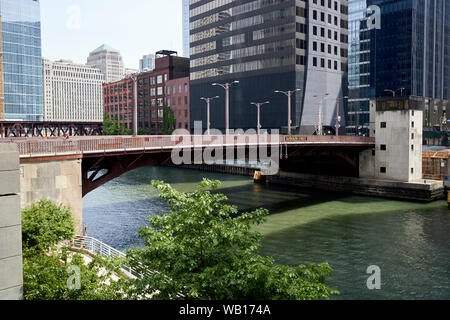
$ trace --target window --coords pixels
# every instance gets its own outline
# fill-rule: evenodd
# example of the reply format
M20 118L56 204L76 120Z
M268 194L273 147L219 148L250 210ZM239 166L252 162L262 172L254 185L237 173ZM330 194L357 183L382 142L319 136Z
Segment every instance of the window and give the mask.
M313 66L317 67L317 58L315 57L313 57Z
M414 151L414 145L411 145L411 151Z
M313 26L313 35L316 35L317 37L317 26Z
M414 174L414 168L411 168L411 174Z
M414 128L414 120L411 125L412 128Z
M386 128L387 126L386 127L386 122L381 122L380 127L382 128Z
M325 59L321 58L321 67L324 68L325 68Z
M325 37L325 28L321 28L321 37Z
M325 52L325 44L323 43L321 43L321 52Z
M414 137L414 133L411 134L411 138L413 141Z
M380 167L380 173L386 173L386 167Z
M161 79L163 79L162 75L158 75L160 76L157 76L157 84L161 84L163 80Z
M317 11L315 10L313 10L313 19L316 20L317 20Z
M321 21L324 22L325 22L325 13L323 12L321 12Z
M188 92L188 86L186 82L184 85L184 91L185 93Z
M315 40L313 43L313 50L316 51L317 51L317 43Z
M332 69L332 64L331 60L328 60L328 68L331 69Z
M380 150L382 151L386 151L386 145L380 145Z

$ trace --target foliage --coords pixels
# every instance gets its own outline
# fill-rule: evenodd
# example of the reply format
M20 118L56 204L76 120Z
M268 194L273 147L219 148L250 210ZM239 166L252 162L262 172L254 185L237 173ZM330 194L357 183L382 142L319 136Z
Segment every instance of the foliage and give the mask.
M24 292L24 296L25 300L116 300L124 298L123 292L128 280L121 278L116 282L110 280L111 276L120 272L117 261L109 261L98 256L94 257L92 261L86 264L83 259L83 255L76 253L69 253L67 249L63 247L63 250L48 255L43 252L38 252L28 249L24 250L23 268ZM79 267L79 288L71 289L68 284L76 284L76 280L72 279L74 272L73 267Z
M112 120L108 114L107 112L104 113L103 122L103 134L104 136L125 135L132 135L132 130L125 128L125 126L117 120Z
M167 105L164 109L163 118L163 134L166 135L171 135L175 129L176 127L176 121L173 110L169 107Z
M70 252L65 246L58 250L56 246L64 240L72 239L75 234L75 225L70 208L57 204L51 200L43 199L33 204L22 211L23 262L24 298L28 300L85 300L122 299L128 280L122 278L117 281L109 281L111 274L120 274L119 260L106 260L96 255L90 263L85 263L82 255ZM78 267L80 271L80 289L70 289L68 281L73 273L72 267ZM105 284L107 280L111 284Z
M53 201L47 199L43 199L34 203L22 211L22 236L23 246L26 248L34 248L42 250L46 250L64 240L71 239L75 234L75 222L72 216L71 210L69 207L57 204Z
M263 223L268 212L262 208L249 213L238 214L237 207L223 203L228 200L225 195L208 191L218 187L221 182L204 179L194 192L186 194L177 191L167 184L153 180L152 185L161 191L161 198L167 200L171 208L170 214L149 217L150 226L140 229L140 236L145 239L145 247L128 250L129 263L138 268L142 266L143 270L157 271L155 275L147 275L135 282L131 297L137 298L143 294L149 295L158 291L154 299L175 299L178 292L188 299L235 300L244 299L287 299L291 300L310 299L326 299L339 292L330 289L325 283L325 277L332 274L332 268L326 264L291 267L275 264L273 259L259 255L260 243L262 235L251 230L252 226Z

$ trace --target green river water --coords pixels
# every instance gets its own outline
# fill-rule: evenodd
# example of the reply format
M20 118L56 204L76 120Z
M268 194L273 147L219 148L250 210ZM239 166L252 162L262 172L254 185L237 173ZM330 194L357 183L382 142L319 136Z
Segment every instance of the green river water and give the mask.
M165 181L181 191L192 191L196 184L204 177L223 181L219 191L228 195L231 203L246 211L261 207L268 209L271 214L264 225L256 229L265 235L261 254L274 257L277 263L292 265L327 262L332 266L334 272L327 282L342 293L332 299L450 299L450 213L444 200L427 204L337 193L280 186L254 184L252 178L185 169L161 167L147 167L130 172L93 191L83 199L83 217L90 235L122 251L143 244L137 233L140 227L146 225L148 216L167 212L168 205L158 198L158 192L149 185L152 179ZM381 290L369 290L365 282L369 276L366 271L371 264L381 267Z

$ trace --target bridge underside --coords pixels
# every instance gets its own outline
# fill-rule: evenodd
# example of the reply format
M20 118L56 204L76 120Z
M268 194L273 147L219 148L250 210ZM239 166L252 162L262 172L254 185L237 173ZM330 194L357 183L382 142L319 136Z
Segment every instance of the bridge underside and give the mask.
M287 172L291 172L311 174L333 176L340 176L359 177L359 156L360 152L368 148L360 147L340 147L332 146L328 147L322 146L301 146L303 147L288 148L288 153L283 152L282 157L283 158L280 162L280 170Z
M281 147L275 151L269 148L268 152L268 156L279 161L279 166L282 171L314 174L321 175L348 176L357 177L359 165L359 153L368 147L342 147L330 145L331 146L309 146ZM100 154L84 155L82 161L82 183L83 197L91 191L125 173L139 168L149 166L172 165L171 150L165 151L155 151L142 153L142 151L124 153L119 151L117 154ZM254 154L254 149L247 147L234 147L234 156L239 155L244 156L245 160L256 160L251 158ZM197 154L193 149L185 159L189 159L189 164L203 164L203 160L198 158L198 155L204 155L205 148L197 150ZM226 160L222 157L216 158L217 154L213 151L210 155L216 160ZM223 149L223 156L227 155L227 151ZM180 158L183 158L183 152L180 152Z

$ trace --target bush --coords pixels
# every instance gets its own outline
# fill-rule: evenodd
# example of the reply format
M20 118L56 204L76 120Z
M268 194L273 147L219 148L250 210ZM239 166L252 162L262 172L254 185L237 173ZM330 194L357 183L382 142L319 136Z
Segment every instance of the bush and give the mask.
M33 248L43 250L47 250L62 241L72 239L75 234L75 222L72 216L71 210L69 207L57 204L53 201L47 199L43 199L34 203L29 207L22 211L22 239L24 248Z

